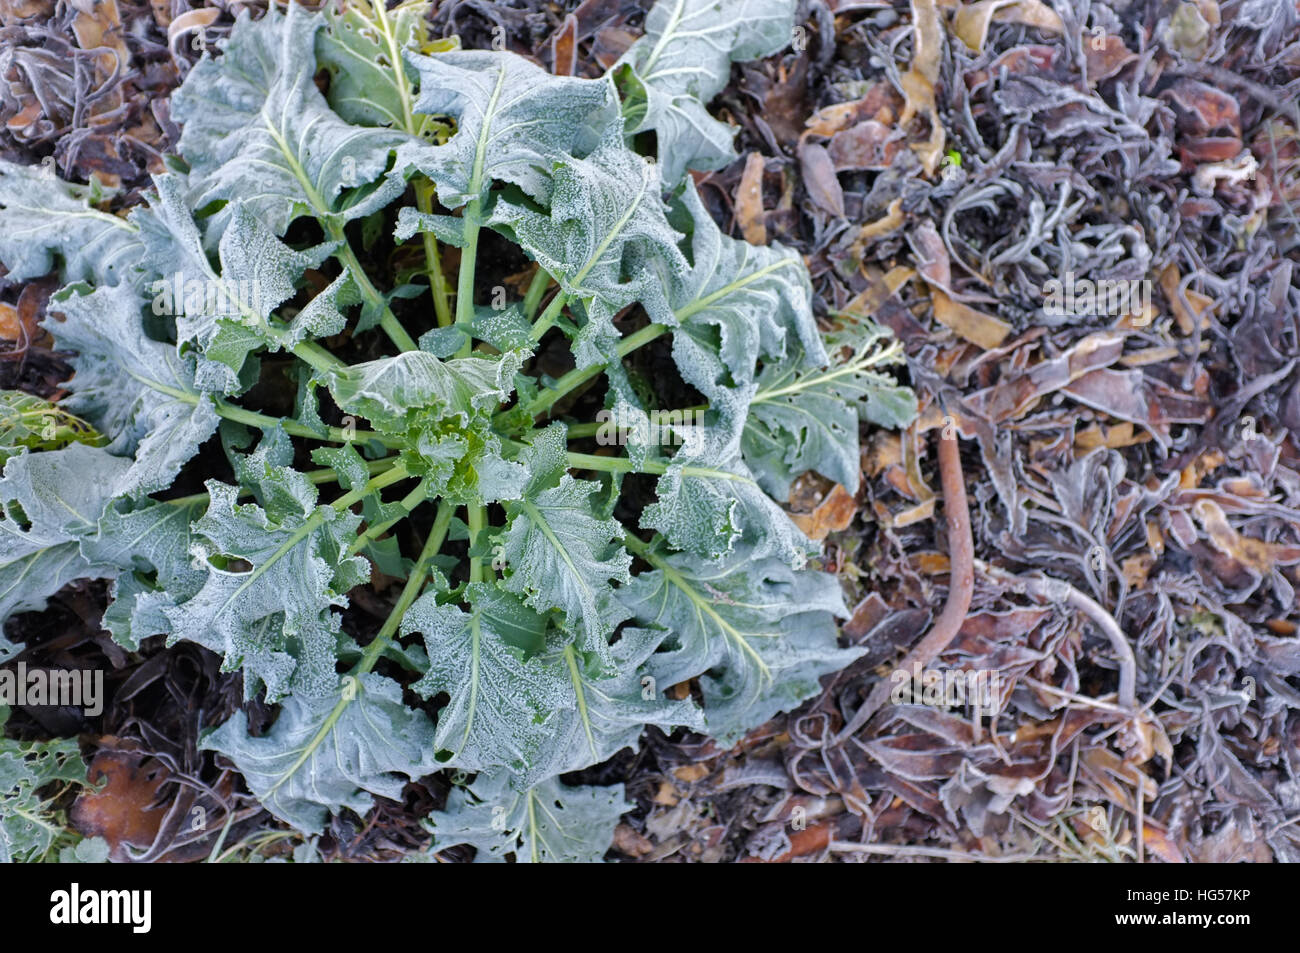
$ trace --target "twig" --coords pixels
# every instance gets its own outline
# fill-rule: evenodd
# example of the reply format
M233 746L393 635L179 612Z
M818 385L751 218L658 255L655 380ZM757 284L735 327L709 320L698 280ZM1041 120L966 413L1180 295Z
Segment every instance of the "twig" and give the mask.
M1287 826L1300 822L1300 813L1290 818L1283 820L1269 829L1266 836L1271 837Z
M1146 776L1137 767L1133 766L1135 789L1134 797L1135 801L1137 864L1145 864L1144 823L1144 783Z
M839 841L833 841L828 845L831 852L846 853L860 853L908 857L926 857L943 860L986 863L1018 863L1044 859L1030 854L1018 854L999 856L975 854L949 849L883 844L859 843Z
M1016 575L978 560L974 564L984 574L1001 582L1012 591L1047 602L1067 605L1089 617L1111 641L1120 669L1118 702L1130 717L1135 717L1137 711L1136 692L1136 661L1132 647L1116 621L1102 606L1068 583L1039 574Z
M956 428L949 422L940 438L938 456L950 559L950 585L944 608L927 635L912 649L895 670L911 671L917 668L923 669L946 649L958 632L967 615L974 591L974 556L969 513ZM841 744L860 730L888 699L893 687L891 678L884 678L874 686L867 699L844 729L828 743L833 746Z
M1126 715L1132 714L1120 706L1066 691L1027 676L1022 676L1021 682L1032 687L1048 692L1059 697L1101 710Z

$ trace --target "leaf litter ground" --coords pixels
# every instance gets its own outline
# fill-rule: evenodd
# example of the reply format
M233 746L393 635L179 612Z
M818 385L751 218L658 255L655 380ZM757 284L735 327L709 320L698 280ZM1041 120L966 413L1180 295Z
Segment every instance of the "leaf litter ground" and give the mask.
M822 311L871 314L900 340L923 413L904 433L869 433L857 493L816 477L795 482L789 504L804 531L827 542L824 566L860 597L844 636L868 653L795 714L777 717L726 752L701 737L648 730L640 747L566 781L625 784L637 807L619 827L610 859L653 861L950 859L1300 860L1300 682L1295 587L1300 584L1300 276L1296 275L1300 178L1300 6L1283 1L1076 4L817 1L801 4L791 51L737 68L710 111L738 126L739 162L696 179L716 221L755 244L775 239L805 253ZM147 644L129 654L99 629L106 587L80 582L9 627L29 664L107 669L110 703L100 718L28 708L6 726L20 738L82 736L108 788L79 798L71 817L81 831L105 836L121 859L200 859L214 839L193 817L230 817L220 852L248 858L306 849L247 796L237 775L197 747L198 726L221 722L239 706L243 689L200 647ZM0 5L5 157L123 186L122 204L132 204L176 136L166 96L233 19L234 7L115 3L63 7L23 0ZM486 4L468 0L437 5L434 30L481 49L501 39L559 74L596 75L640 34L644 11L632 2ZM887 705L868 712L871 690L924 637L934 634L962 571L972 574L968 606L938 651L938 668L995 674L997 719L973 717L968 706ZM447 798L448 782L435 774L360 820L340 817L311 849L330 859L398 859L426 841L416 819ZM51 397L69 372L37 327L53 286L32 281L0 295L4 385ZM1081 296L1107 282L1146 281L1137 308L1048 307L1057 280ZM941 440L958 441L969 519L955 521L938 463ZM354 598L347 625L376 629L387 612L382 584ZM483 283L517 282L525 262L498 258ZM672 366L652 347L639 356L650 373ZM252 704L250 719L270 723L271 709ZM123 52L127 66L112 71L106 50Z

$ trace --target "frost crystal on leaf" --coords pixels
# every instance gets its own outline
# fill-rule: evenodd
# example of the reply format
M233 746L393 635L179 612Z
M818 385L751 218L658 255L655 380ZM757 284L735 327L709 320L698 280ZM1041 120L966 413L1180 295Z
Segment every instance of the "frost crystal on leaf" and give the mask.
M480 860L600 861L627 804L620 787L572 787L559 780L637 745L646 726L714 732L725 744L816 692L818 679L859 655L837 647L835 619L845 613L836 578L806 566L816 549L781 508L792 479L809 469L854 486L860 421L896 427L915 413L914 397L879 373L884 339L867 325L838 330L828 351L814 318L812 284L799 254L732 239L710 217L685 169L718 168L731 157L730 131L705 110L736 61L769 54L788 42L793 2L664 0L648 14L645 35L603 79L556 77L511 52L463 50L431 38L421 0L309 13L295 5L240 19L220 49L199 61L173 99L180 148L141 205L124 217L107 211L108 194L0 161L0 259L14 282L59 272L45 327L75 368L57 404L18 394L0 440L0 618L36 607L73 579L111 580L104 628L133 652L151 635L205 646L242 677L245 699L279 706L259 725L252 706L204 732L203 745L230 759L265 808L302 832L321 832L333 812L368 813L377 798L400 799L406 784L447 768L456 772L445 809L426 819L434 850L470 844ZM698 680L704 704L663 689ZM656 132L659 159L637 151L646 130ZM0 637L0 661L21 650Z

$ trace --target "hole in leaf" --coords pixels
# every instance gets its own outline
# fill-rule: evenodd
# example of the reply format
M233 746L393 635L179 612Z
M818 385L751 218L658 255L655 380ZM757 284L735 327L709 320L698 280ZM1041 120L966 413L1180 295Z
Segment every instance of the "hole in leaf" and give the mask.
M24 510L18 501L14 500L10 500L4 504L4 514L7 518L18 524L19 530L25 533L31 531L31 522Z

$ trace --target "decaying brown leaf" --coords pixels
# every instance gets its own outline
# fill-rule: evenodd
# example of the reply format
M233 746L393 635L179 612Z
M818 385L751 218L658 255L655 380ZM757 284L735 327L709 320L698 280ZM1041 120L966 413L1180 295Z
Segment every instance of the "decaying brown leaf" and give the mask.
M765 165L763 157L758 152L752 152L747 158L744 171L736 191L735 204L737 222L746 241L758 245L765 245L767 241L767 232L764 214L762 183Z
M822 210L837 218L842 218L845 212L843 191L837 178L833 161L825 147L805 140L800 142L799 153L802 173L806 187L811 198Z
M960 302L952 300L941 290L935 287L932 291L935 318L963 338L987 350L999 347L1011 332L1010 324Z
M927 119L930 126L926 142L913 145L927 176L933 176L937 171L944 147L945 133L937 112L935 97L935 87L939 80L941 48L943 43L942 21L934 0L910 0L914 27L914 53L911 67L900 79L906 102L898 123L905 126L918 115Z
M836 484L822 502L810 513L791 513L791 520L812 540L824 540L829 533L845 530L849 527L858 508L855 498L841 484Z
M952 32L968 46L972 51L979 52L983 50L989 26L995 13L1001 8L1018 2L1018 0L976 0L976 2L960 4L952 19L951 26Z
M87 778L93 783L106 782L100 791L88 790L78 796L70 815L77 829L87 836L100 836L107 840L114 857L124 859L126 847L147 848L155 841L167 809L156 803L169 775L168 770L159 762L134 752L106 748L95 755L90 764Z

